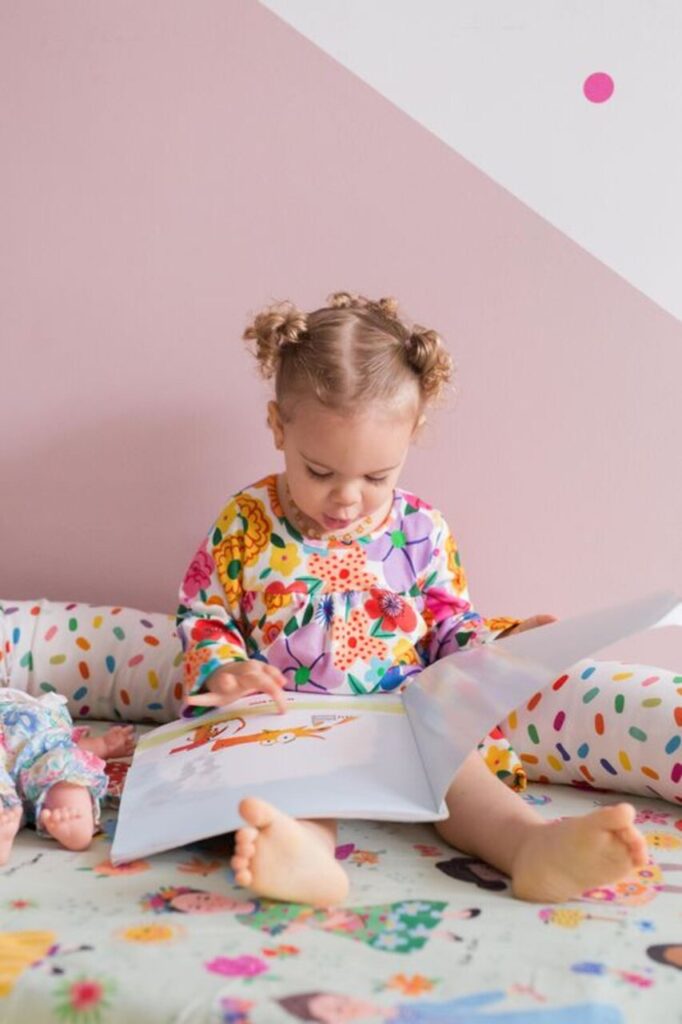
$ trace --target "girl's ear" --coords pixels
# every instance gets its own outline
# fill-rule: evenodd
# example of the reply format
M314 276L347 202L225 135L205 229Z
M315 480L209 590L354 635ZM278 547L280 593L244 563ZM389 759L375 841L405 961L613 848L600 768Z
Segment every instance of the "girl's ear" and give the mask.
M278 404L274 401L268 402L268 415L267 419L269 428L272 432L276 449L282 450L284 442L284 430L281 416Z
M414 438L421 430L426 422L426 417L424 413L420 413L415 424L412 437Z

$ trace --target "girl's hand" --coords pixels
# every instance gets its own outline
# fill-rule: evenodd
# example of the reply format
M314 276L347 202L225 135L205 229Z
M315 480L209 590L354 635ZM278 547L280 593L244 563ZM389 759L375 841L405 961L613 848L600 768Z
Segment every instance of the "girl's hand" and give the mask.
M189 696L185 700L190 705L206 707L217 707L228 705L243 696L254 693L263 693L269 695L274 701L281 714L286 710L286 698L282 690L286 680L279 669L257 660L249 660L235 663L219 669L212 673L207 682L206 692Z
M540 614L528 618L498 636L498 639L552 623L558 620L556 617L548 614Z

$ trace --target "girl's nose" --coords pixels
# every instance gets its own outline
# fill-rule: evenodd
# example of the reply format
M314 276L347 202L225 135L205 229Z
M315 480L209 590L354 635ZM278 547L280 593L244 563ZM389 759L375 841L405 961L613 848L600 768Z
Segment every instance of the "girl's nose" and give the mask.
M332 493L332 499L338 511L342 513L346 510L353 510L359 504L360 496L357 487L348 484L344 484L337 487Z

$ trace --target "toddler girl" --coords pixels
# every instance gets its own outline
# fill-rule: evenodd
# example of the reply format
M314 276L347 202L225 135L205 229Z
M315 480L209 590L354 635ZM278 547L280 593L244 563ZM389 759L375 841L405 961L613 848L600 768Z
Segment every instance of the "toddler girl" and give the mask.
M374 302L338 293L327 306L307 315L288 304L261 313L247 330L264 376L275 378L276 399L268 404L268 421L277 449L283 452L285 470L239 492L227 503L193 560L181 589L178 627L185 651L187 713L228 703L253 690L269 694L281 709L285 703L281 688L319 693L364 693L395 689L431 662L464 648L553 621L545 614L521 622L484 619L472 608L455 541L439 511L396 486L413 436L423 422L426 409L450 378L452 363L435 331L406 326L391 299ZM591 887L621 878L646 861L645 840L633 826L634 810L628 803L599 809L584 817L548 823L497 778L474 751L456 775L446 797L450 817L435 827L449 845L486 861L511 876L514 894L528 900L564 901ZM336 826L331 820L295 821L261 799L245 798L239 807L246 824L238 833L232 863L238 883L265 897L323 905L341 902L347 894L348 880L335 858Z

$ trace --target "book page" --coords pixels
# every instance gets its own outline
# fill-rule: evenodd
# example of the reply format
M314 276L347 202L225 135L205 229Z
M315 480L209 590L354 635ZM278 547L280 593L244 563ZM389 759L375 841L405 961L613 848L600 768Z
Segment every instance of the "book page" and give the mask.
M682 625L682 602L673 594L658 594L623 605L563 620L451 655L424 670L404 693L405 705L436 796L443 796L460 766L481 739L510 713L552 682L577 661L630 634L665 625Z
M361 697L286 693L289 708L284 715L273 713L274 703L265 695L253 695L220 710L189 720L180 720L147 733L140 741L125 785L112 853L114 864L232 830L243 824L236 806L247 795L263 797L282 810L297 817L364 817L393 820L434 820L439 814L401 698L397 694Z

